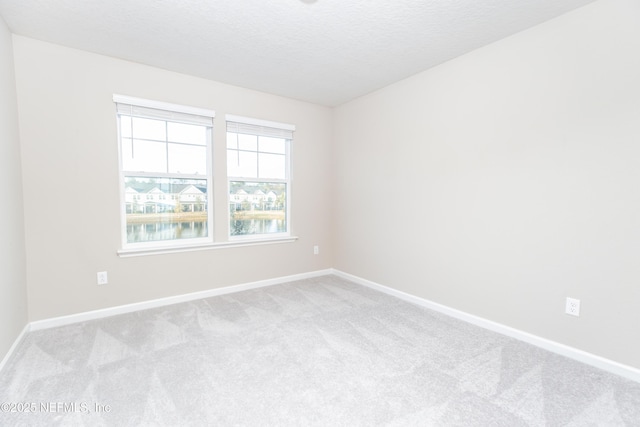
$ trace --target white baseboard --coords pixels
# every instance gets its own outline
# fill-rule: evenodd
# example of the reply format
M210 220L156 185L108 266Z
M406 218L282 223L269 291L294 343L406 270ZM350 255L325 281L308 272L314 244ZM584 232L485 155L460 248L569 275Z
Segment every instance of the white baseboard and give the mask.
M25 336L30 330L30 324L27 324L22 330L0 363L0 373L8 362L11 357L20 343L21 343Z
M332 268L332 273L340 277L396 297L406 301L450 316L498 333L505 335L575 360L640 383L640 369L626 365L544 338L492 321L421 298L338 270Z
M213 289L108 308L32 322L26 326L0 364L0 372L27 332L60 326L163 306L274 285L287 282L326 275L333 274L351 281L412 303L450 316L478 326L519 340L637 382L640 382L640 369L629 366L544 338L437 303L400 291L336 269L328 269L299 274Z
M286 276L242 284L229 286L191 293L151 300L75 314L47 319L31 322L30 327L32 331L51 328L60 326L122 314L184 302L242 291L284 283L292 281L332 274L332 270L328 269L305 273Z

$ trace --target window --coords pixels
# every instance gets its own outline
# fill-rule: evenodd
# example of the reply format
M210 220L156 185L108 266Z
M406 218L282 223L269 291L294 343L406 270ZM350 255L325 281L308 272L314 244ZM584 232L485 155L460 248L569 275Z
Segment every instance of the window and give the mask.
M120 157L121 192L122 196L122 239L124 248L149 247L160 247L213 241L211 205L212 183L212 146L213 111L114 95L117 111Z
M295 126L227 115L227 173L229 193L229 234L232 239L250 236L273 235L289 235L290 225L290 144Z

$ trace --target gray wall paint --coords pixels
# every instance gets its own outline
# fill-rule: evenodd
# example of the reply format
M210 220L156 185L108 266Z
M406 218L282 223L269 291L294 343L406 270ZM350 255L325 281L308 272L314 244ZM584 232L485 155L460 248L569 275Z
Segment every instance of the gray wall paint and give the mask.
M335 266L343 271L577 348L640 368L640 341L636 340L640 319L640 78L640 2L629 0L600 1L476 51L337 108L335 112ZM577 318L564 315L564 300L568 295L582 300L582 316Z
M31 321L142 301L323 269L331 267L329 222L329 163L332 113L330 109L72 49L14 35L14 44L24 179L25 218L28 267L29 317ZM216 110L214 133L214 167L225 169L225 113L296 124L292 151L292 231L300 240L292 243L126 258L119 258L116 253L120 246L119 178L114 93ZM227 180L214 182L215 199L224 201L217 212L224 221ZM109 271L109 285L96 285L97 271ZM320 255L313 255L313 247L321 245Z
M0 358L1 361L27 323L26 263L25 256L22 181L17 109L12 44L12 37L4 21L0 18L0 181L3 187L0 214Z

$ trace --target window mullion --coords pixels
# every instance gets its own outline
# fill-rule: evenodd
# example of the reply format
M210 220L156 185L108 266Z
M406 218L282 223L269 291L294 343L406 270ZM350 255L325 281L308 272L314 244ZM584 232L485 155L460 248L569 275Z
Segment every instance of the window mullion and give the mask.
M169 165L169 141L168 143L169 138L168 133L168 122L166 121L164 122L165 126L165 146L166 162L167 174L170 170Z
M204 175L183 174L175 173L153 172L123 171L123 176L141 178L166 178L188 180L204 180L208 176Z
M242 182L246 182L269 183L285 183L289 180L284 179L280 179L272 178L274 179L266 178L245 177L237 176L228 176L228 180L233 181Z
M259 151L260 145L260 136L257 136L256 147L256 171L257 177L260 177L260 149Z
M133 119L130 115L130 125L131 145L131 152L132 158L135 158L134 141L134 134Z

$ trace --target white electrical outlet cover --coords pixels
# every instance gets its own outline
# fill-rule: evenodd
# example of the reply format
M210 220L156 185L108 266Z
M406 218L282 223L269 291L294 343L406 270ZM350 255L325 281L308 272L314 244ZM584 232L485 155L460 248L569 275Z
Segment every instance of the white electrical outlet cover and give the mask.
M108 276L106 271L102 272L98 272L97 275L97 282L99 285L103 285L108 283Z
M567 297L566 302L566 306L565 310L566 314L572 315L575 316L579 316L580 312L580 300L572 298Z

